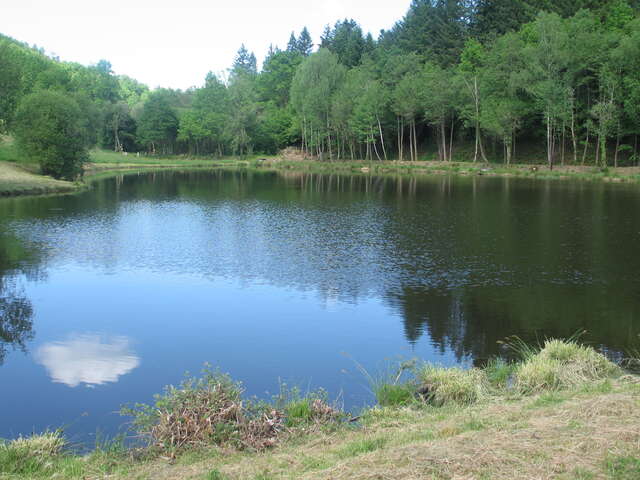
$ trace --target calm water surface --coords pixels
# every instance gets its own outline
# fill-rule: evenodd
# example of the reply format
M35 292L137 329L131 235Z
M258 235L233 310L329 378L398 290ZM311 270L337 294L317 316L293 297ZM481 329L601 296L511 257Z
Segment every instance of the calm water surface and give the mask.
M568 336L583 328L589 332L586 339L615 356L637 342L640 328L640 188L632 186L490 178L429 178L319 175L220 171L137 174L103 181L82 195L0 200L0 437L12 437L63 425L73 441L89 443L98 430L110 436L120 431L123 420L115 411L125 402L147 402L167 384L180 382L185 371L198 372L206 361L243 381L248 394L265 397L277 391L279 380L306 388L325 387L352 409L372 400L366 382L355 366L356 360L371 372L386 368L388 361L416 357L447 365L473 365L501 352L497 341L515 333L528 340L550 336Z

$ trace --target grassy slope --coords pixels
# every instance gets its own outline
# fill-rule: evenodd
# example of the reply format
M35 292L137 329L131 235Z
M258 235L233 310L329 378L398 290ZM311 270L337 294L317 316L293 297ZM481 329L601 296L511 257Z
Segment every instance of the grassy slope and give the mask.
M263 453L241 453L214 448L186 453L173 460L163 457L147 461L133 460L129 455L115 452L98 452L89 457L70 457L55 468L55 479L115 479L158 480L181 479L209 480L332 479L364 480L383 479L571 479L639 479L640 473L640 378L627 376L614 381L595 382L570 391L544 393L538 396L498 397L467 407L374 408L364 415L360 425L315 432L290 439L274 449ZM0 479L20 479L51 478L51 474L4 475L0 472Z
M0 161L0 196L15 195L23 195L46 194L70 192L79 189L74 183L56 180L50 177L44 176L31 172L22 166L17 164Z
M174 479L181 478L206 479L214 469L230 479L345 479L354 480L377 479L473 479L559 478L572 479L603 478L640 478L640 387L635 379L631 383L603 384L570 393L549 393L538 397L507 401L493 401L467 408L375 409L368 414L362 428L312 436L278 450L261 455L247 455L186 457L173 466L165 462L155 463L130 471L133 478Z

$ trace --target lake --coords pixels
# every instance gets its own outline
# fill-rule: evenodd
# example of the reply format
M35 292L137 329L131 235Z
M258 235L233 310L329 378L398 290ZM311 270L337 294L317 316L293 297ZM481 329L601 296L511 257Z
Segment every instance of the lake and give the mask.
M0 199L0 437L8 438L63 426L72 441L90 446L96 433L109 436L123 430L124 419L116 413L123 403L147 402L167 384L178 384L186 371L198 373L206 361L244 383L247 394L265 398L277 392L281 381L305 390L323 387L350 410L372 402L372 395L358 364L371 373L388 371L394 362L415 357L440 364L471 366L501 353L499 341L513 334L533 343L549 336L567 337L585 329L585 340L616 358L640 342L640 188L629 185L482 177L338 175L287 172L205 170L135 174L98 181L90 191L72 196Z

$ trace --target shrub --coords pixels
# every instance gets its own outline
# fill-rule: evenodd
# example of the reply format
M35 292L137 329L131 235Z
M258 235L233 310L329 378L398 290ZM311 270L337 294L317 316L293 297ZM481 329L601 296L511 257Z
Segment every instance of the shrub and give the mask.
M64 178L72 181L82 174L82 166L88 157L86 145L86 135L84 134L81 110L75 101L62 93L47 91L39 91L23 98L16 112L14 130L17 144L22 155L28 159L39 163L42 173L57 178Z
M539 353L530 357L517 366L515 372L516 387L523 393L527 393L576 387L586 383L609 378L620 373L620 369L601 354L596 352L593 348L581 345L574 341L552 340L545 341L544 346Z
M446 368L427 364L420 369L417 375L420 382L419 391L428 402L437 406L442 406L448 404L468 405L479 401L488 394L488 388L486 376L481 370L476 369Z

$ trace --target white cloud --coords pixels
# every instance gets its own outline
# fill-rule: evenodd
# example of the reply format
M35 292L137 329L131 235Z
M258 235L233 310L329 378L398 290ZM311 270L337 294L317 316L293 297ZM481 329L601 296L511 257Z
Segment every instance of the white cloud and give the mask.
M128 373L139 365L139 358L131 351L129 338L123 337L102 338L98 335L86 334L72 336L68 340L59 342L52 342L42 345L35 354L38 363L44 365L53 381L57 383L63 383L71 387L75 387L82 383L90 386L113 382L117 382L119 377Z

